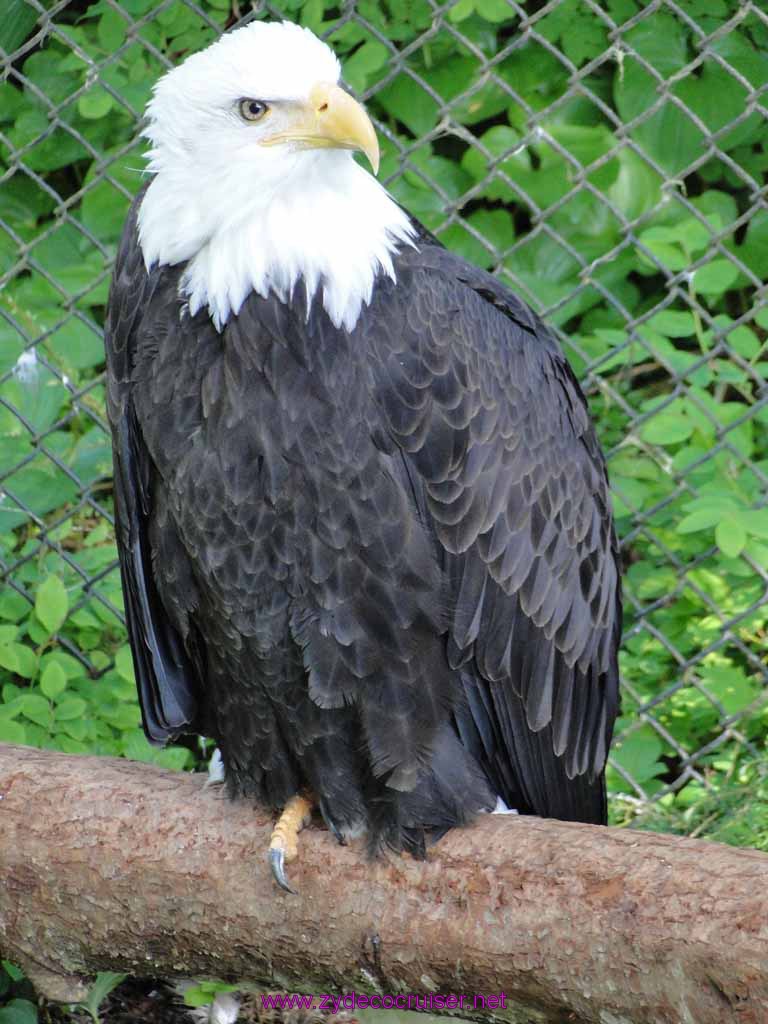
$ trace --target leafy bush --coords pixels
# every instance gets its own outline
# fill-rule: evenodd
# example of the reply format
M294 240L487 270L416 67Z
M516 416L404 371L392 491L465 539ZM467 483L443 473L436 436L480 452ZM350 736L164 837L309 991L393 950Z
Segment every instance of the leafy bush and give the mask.
M714 841L768 851L768 767L764 758L757 759L745 758L740 764L728 759L715 765L717 771L710 775L710 788L705 789L697 782L689 783L677 796L667 795L655 802L638 807L615 800L612 807L612 821L616 824L631 822L632 826L642 829L708 838Z
M12 964L5 960L0 960L0 1024L38 1024L37 1008L34 1001L34 992L31 985L20 970Z
M563 332L569 357L588 388L597 425L610 457L616 514L626 556L626 638L621 660L626 693L609 785L618 796L663 795L661 821L675 827L698 819L691 809L738 785L756 788L768 730L764 689L768 550L767 309L757 305L756 287L768 273L768 210L759 192L768 164L765 117L750 101L768 79L768 21L735 0L677 0L684 16L627 0L604 0L600 6L619 31L587 5L565 0L551 10L531 1L523 23L504 0L459 0L438 23L428 0L359 0L350 19L327 0L284 0L284 15L325 33L343 60L349 87L365 96L383 128L382 176L397 198L450 246L507 281ZM7 281L0 294L0 554L13 582L0 599L1 739L72 751L127 755L182 768L194 763L185 747L154 752L142 738L127 648L111 524L110 451L104 421L102 325L110 264L132 193L142 184L137 120L164 65L204 46L235 21L231 0L175 1L158 10L152 0L76 1L57 11L46 39L35 35L36 13L22 0L9 0L0 45L16 55L0 88L0 273ZM635 803L619 799L613 813L623 821Z

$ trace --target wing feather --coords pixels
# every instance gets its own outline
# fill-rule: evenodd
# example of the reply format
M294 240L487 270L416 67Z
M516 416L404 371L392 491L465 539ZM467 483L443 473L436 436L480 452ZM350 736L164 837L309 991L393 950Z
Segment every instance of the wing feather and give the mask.
M426 511L449 583L449 660L461 671L466 701L457 717L460 733L480 758L508 802L517 800L537 813L601 820L605 811L602 773L618 704L617 651L621 613L617 546L611 518L606 471L582 393L555 340L535 316L495 280L427 241L398 268L399 286L408 299L401 326L371 339L377 399L388 430L426 494Z
M152 298L152 278L146 272L137 241L135 205L124 230L109 302L105 335L108 371L108 412L113 431L114 481L117 544L125 599L125 611L139 693L144 730L149 739L159 743L181 731L192 729L197 710L194 683L198 676L180 634L167 615L159 596L154 579L150 533L152 465L136 420L131 397L134 342L141 311Z

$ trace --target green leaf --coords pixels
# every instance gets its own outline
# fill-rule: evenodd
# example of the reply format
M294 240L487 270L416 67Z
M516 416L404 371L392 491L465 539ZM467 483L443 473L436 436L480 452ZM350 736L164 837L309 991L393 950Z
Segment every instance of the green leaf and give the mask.
M111 53L118 49L125 39L128 25L125 19L115 9L107 8L102 14L98 24L97 31L100 44L105 51Z
M196 985L184 991L184 1001L185 1005L193 1008L199 1008L211 1004L215 998L215 994L199 985Z
M0 961L0 965L2 965L2 969L8 974L13 981L22 981L24 978L24 974L22 970L10 961L3 959Z
M100 335L91 330L79 319L70 318L54 331L48 339L48 343L56 357L57 363L68 369L87 369L100 365L105 359L103 340Z
M135 683L135 678L133 661L129 645L125 645L116 652L115 659L115 666L120 676L131 683Z
M655 207L661 200L662 177L648 165L648 163L632 150L624 147L619 151L619 173L608 193L610 200L631 220L637 219Z
M623 73L616 78L615 99L619 112L625 122L641 119L631 130L631 136L641 149L672 177L680 176L689 166L704 142L704 134L685 112L669 98L656 108L659 97L658 83L653 75L646 71L634 58L624 58ZM674 88L675 94L682 89L682 84Z
M505 125L498 125L492 127L480 136L478 141L494 161L494 169L492 173L490 162L479 148L471 147L467 150L462 159L462 166L476 182L482 181L499 169L508 174L510 170L510 162L515 159L523 169L530 169L530 160L526 152L520 152L520 135L516 130ZM514 193L502 180L492 178L484 191L492 198L514 197Z
M748 91L733 75L712 58L707 58L699 75L688 75L676 87L674 91L692 112L702 120L712 134L718 133L717 146L726 153L739 146L756 140L759 136L762 122L758 114L753 114L728 131L720 132L740 118L748 101Z
M6 54L11 54L23 43L34 27L38 17L38 11L24 0L5 0L2 17L0 19L0 49Z
M664 12L653 14L645 18L623 36L629 50L634 50L648 63L656 69L662 77L668 77L682 68L688 59L688 34L683 24L669 13Z
M45 698L36 693L26 693L20 698L21 712L24 717L45 729L49 728L51 723L51 705Z
M679 245L679 235L672 229L661 227L652 227L641 233L638 237L638 241L650 252L653 259L641 249L637 250L641 260L656 271L659 264L673 271L684 270L690 261Z
M202 980L184 990L184 1001L187 1006L194 1007L200 1007L212 1003L217 994L237 991L238 986L214 980Z
M640 435L645 442L661 445L673 445L686 440L693 434L694 426L688 417L678 412L663 410L644 423L640 430Z
M729 502L718 503L712 502L697 508L678 522L677 527L677 533L684 534L697 532L714 527L724 515L733 510L733 504Z
M611 480L611 489L614 513L617 519L634 514L645 505L650 491L648 485L643 482L627 477L623 477L612 473Z
M17 667L15 670L17 674L27 679L32 679L36 676L38 667L38 660L34 651L29 647L24 644L14 643L13 646L17 659Z
M57 721L66 721L81 718L87 709L87 703L81 698L68 696L59 703L55 709L55 717Z
M0 594L0 619L9 620L13 622L18 622L29 613L30 607L28 600L23 596L15 591L7 588L4 593Z
M460 254L475 265L488 269L496 262L497 254L508 248L514 240L514 226L511 218L506 210L498 210L478 209L467 218L468 225L490 244L486 245L472 233L459 224L453 224L445 231L440 233L440 239L447 247Z
M42 694L50 700L54 700L66 689L67 683L67 677L61 666L56 661L49 661L46 666L41 675L39 683Z
M555 8L537 23L537 29L549 42L557 43L569 59L578 65L596 56L606 48L607 40L607 29L603 22L584 7L580 0L563 0Z
M102 713L104 718L113 728L125 731L131 731L135 729L140 718L138 709L135 703L118 703Z
M408 169L405 173L406 179L418 188L435 191L432 182L438 182L442 192L452 199L459 199L472 185L471 178L461 166L440 156L435 155L430 146L423 146L411 153L408 162L419 171Z
M123 756L130 760L141 761L147 763L154 763L156 751L148 742L142 730L137 727L132 730L126 730L122 738L121 751Z
M42 366L33 358L24 369L24 373L19 372L13 377L0 385L0 397L19 412L37 433L43 433L55 422L63 403L69 400L69 393L46 367ZM19 433L22 429L21 421L17 420L15 433Z
M61 735L71 738L78 741L84 741L89 735L89 723L81 719L69 719L61 723Z
M451 7L448 14L449 19L453 22L457 23L465 20L473 14L475 7L475 0L457 0Z
M715 190L708 190L691 200L692 204L706 217L714 229L719 230L733 223L738 217L738 206L734 197L724 192Z
M30 508L32 512L40 516L54 508L61 507L74 498L77 492L76 485L59 470L47 471L36 468L44 462L42 458L33 465L27 465L5 480L6 500L0 507L0 532L11 530L28 521L27 513L16 507L16 499Z
M715 259L696 270L693 276L693 286L696 291L711 295L719 295L733 287L739 276L739 270L730 259Z
M768 277L768 210L760 209L750 220L743 244L735 249L736 253L760 280Z
M606 5L609 13L615 22L620 25L627 21L637 13L638 9L637 0L606 0Z
M2 624L0 627L0 645L13 644L18 634L19 630L18 625L8 624Z
M94 1020L98 1023L98 1009L105 998L127 978L127 974L106 971L97 973L96 978L89 992L88 997L84 1005Z
M82 117L89 119L99 119L105 116L112 109L113 103L113 98L110 93L100 86L95 86L83 94L78 100L78 110Z
M750 535L763 539L768 539L768 509L763 508L758 510L748 510L741 513L740 518Z
M647 324L650 328L669 338L689 337L695 335L695 321L692 313L687 311L665 310L651 317Z
M756 681L746 676L741 668L733 665L709 666L703 671L701 680L703 684L722 705L726 714L731 715L737 714L754 701L759 696L760 688Z
M664 765L659 761L663 748L661 740L657 733L649 726L642 726L621 741L620 745L613 750L612 757L636 782L643 784L664 771Z
M369 78L386 65L390 55L389 50L380 42L376 40L368 40L348 59L344 63L344 80L356 92L361 92L366 88Z
M741 553L747 542L747 533L739 518L729 517L717 523L715 530L715 540L721 551L728 557L736 557Z
M6 717L0 712L0 742L25 745L27 741L26 730L23 724Z
M604 125L587 126L554 123L545 125L546 132L575 159L583 169L615 151L616 139ZM587 180L603 191L608 190L618 178L620 167L618 157L613 157L587 175Z
M79 755L89 753L89 747L84 743L73 738L62 731L56 733L52 740L54 747L62 752ZM103 751L106 753L112 751Z
M508 0L475 0L475 9L480 16L486 20L494 23L498 23L508 21L512 14Z
M755 358L761 350L761 344L755 333L747 325L741 325L728 331L726 336L729 346L745 359L749 360Z
M85 670L78 660L65 652L60 650L54 650L42 657L41 662L44 668L52 662L55 662L63 671L67 679L71 680L83 677L85 673Z
M402 74L377 94L377 100L391 116L402 122L416 138L422 136L436 124L439 114L438 104L425 90L409 77Z
M704 224L697 218L689 217L677 224L671 229L688 256L694 256L705 251L711 243L712 235L706 224Z
M183 747L174 746L162 749L156 752L154 759L157 764L170 770L181 771L188 767L190 763L191 757L190 751Z
M21 999L11 999L4 1007L0 1008L0 1024L37 1024L38 1020L37 1008L32 1003L27 1000Z
M32 170L42 172L55 170L70 165L79 160L89 157L88 151L83 144L63 128L57 128L52 131L47 118L41 111L34 109L27 109L16 121L13 129L9 134L12 144L19 148L31 143L32 147L24 156L25 166ZM56 90L46 92L49 98L53 101ZM73 92L78 84L75 80L72 84Z
M38 589L35 601L35 611L38 619L49 633L53 633L61 627L66 618L69 606L69 601L65 586L58 576L52 575L47 578Z
M19 660L15 644L0 643L0 667L4 668L14 673L18 671L19 665Z

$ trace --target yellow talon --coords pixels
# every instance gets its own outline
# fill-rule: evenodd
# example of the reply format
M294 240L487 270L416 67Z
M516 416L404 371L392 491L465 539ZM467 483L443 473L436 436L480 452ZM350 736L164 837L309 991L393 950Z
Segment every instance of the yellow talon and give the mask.
M269 847L269 859L273 875L278 885L286 891L296 893L288 884L284 869L285 863L294 860L298 854L298 834L302 828L309 824L314 803L307 796L295 795L287 803L272 832Z

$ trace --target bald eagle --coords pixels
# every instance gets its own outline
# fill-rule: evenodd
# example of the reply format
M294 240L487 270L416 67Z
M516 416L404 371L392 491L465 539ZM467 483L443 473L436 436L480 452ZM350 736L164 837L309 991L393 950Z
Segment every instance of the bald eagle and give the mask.
M284 860L295 852L293 836L313 804L339 841L365 834L373 850L385 844L423 856L425 842L502 805L529 814L600 823L606 819L604 768L618 703L619 569L604 462L578 383L551 333L530 309L495 279L443 248L353 157L357 149L378 169L377 136L363 108L339 86L340 66L329 46L293 24L256 22L225 36L161 78L148 107L149 183L133 203L119 250L107 313L108 406L114 444L117 535L129 632L146 735L158 743L185 731L213 737L220 748L229 792L283 812L269 852L276 878L286 886Z

